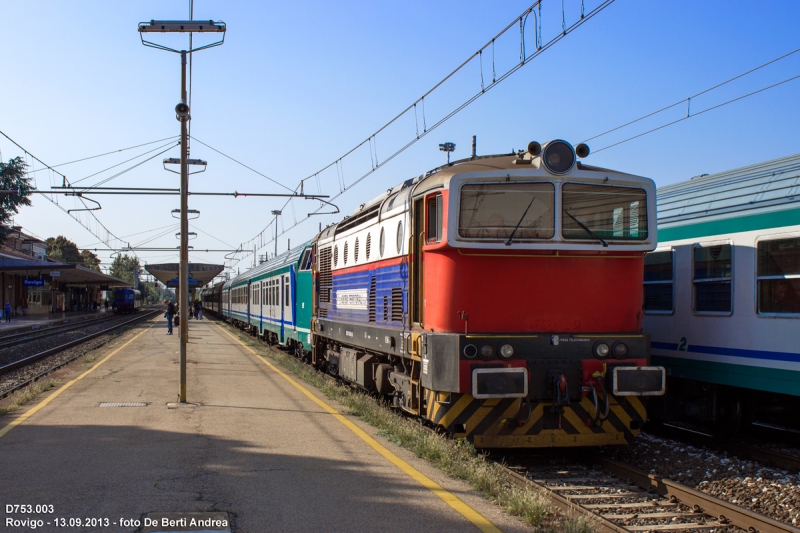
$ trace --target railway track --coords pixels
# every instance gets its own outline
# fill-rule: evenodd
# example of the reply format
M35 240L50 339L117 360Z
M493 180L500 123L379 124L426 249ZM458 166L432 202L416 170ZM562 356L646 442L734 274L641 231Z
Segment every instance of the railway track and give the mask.
M0 366L0 377L19 371L72 348L77 347L87 342L113 333L118 330L150 319L162 313L164 309L156 309L141 313L128 320L117 323L110 327L96 332L84 335L79 338L42 351L7 364ZM59 358L51 365L47 365L43 368L38 368L33 372L21 379L15 380L13 384L0 392L0 398L3 398L82 356L86 352L79 349L76 353L64 358ZM94 344L88 349L93 349L100 345ZM78 327L84 327L88 324L84 322ZM38 336L32 339L38 340L42 337ZM65 330L56 333L65 333Z
M111 315L93 319L87 319L56 326L7 335L0 337L0 350L26 343L32 340L36 340L60 334L76 329L94 325L120 318L120 315Z
M654 531L744 531L764 533L800 533L798 528L653 474L649 474L625 464L601 458L593 458L594 466L581 463L532 467L507 467L509 480L518 486L529 484L544 492L565 513L579 513L590 517L599 531L616 533Z
M794 473L800 472L800 456L786 453L773 449L735 440L718 438L704 433L681 427L663 424L658 424L647 431L658 436L674 439L695 446L703 447L713 450L723 451L740 458L756 461L763 464L781 468Z

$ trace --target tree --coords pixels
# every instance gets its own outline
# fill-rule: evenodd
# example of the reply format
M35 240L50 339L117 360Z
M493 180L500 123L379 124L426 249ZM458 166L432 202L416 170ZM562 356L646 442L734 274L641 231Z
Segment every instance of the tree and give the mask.
M110 270L110 275L130 282L134 282L134 270L141 271L138 257L131 257L126 254L122 254L115 257Z
M0 194L0 245L6 242L12 217L19 212L19 206L30 206L31 202L29 198L32 189L31 178L26 177L26 162L20 157L15 157L6 163L0 162L0 189L18 191L10 194Z
M84 250L80 252L81 260L81 264L86 267L100 272L100 266L101 261L97 255L92 252L88 250Z
M49 258L63 263L78 264L83 264L84 260L76 244L65 237L61 235L55 238L48 238L45 242L47 249L46 253Z

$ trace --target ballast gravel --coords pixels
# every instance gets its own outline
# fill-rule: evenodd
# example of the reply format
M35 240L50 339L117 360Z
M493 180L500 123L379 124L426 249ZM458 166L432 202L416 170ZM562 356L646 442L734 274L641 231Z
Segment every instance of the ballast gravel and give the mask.
M674 440L657 437L642 432L630 446L604 452L609 458L630 464L650 473L657 474L695 489L776 519L795 525L800 525L800 474L792 474L784 470L765 466L753 461L745 461L738 458L681 443Z

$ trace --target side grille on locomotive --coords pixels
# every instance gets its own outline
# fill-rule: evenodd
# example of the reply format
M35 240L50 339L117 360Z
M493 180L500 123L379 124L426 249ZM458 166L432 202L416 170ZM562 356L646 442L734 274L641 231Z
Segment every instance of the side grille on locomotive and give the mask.
M319 299L320 303L331 303L332 274L331 271L331 247L319 250L318 266L319 288Z
M403 322L403 293L402 288L392 288L391 303L391 318L392 322Z
M384 295L383 300L383 320L384 322L388 322L389 316L389 310L388 297Z
M369 290L369 299L368 303L369 323L375 323L376 319L376 277L372 275Z

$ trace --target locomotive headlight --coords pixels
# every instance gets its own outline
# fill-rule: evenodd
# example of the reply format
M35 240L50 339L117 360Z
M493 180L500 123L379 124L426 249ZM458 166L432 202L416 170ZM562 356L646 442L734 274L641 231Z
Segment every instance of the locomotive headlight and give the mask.
M477 348L474 344L469 344L464 347L463 352L465 356L466 357L471 359L476 357L478 352Z
M503 344L500 348L499 353L500 357L504 359L509 359L513 356L514 352L514 348L509 344Z
M622 342L618 342L613 345L612 349L614 357L620 359L625 357L628 353L628 346Z
M480 353L479 351L480 358L487 361L492 359L494 354L494 347L489 344L485 344L480 347Z
M574 149L570 144L562 140L555 140L546 144L542 152L542 159L547 170L554 174L564 174L569 172L575 164L576 156Z
M595 356L602 359L608 356L610 352L610 349L608 344L604 342L599 342L594 346L593 350Z

